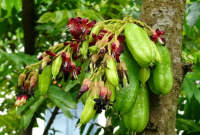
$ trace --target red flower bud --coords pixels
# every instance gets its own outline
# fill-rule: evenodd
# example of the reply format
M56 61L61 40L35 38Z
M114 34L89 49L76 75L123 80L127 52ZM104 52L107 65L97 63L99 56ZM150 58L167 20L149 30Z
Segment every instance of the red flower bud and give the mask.
M100 95L104 100L107 94L108 88L104 86L103 86L100 91Z
M102 81L98 81L97 84L98 87L101 88L104 86L104 82Z
M99 55L97 54L93 54L90 61L93 63L96 63L98 61L99 57Z
M41 60L47 55L46 52L43 52L38 59L39 60Z
M30 74L30 76L34 76L36 72L34 71L33 70Z
M22 94L21 97L21 104L24 105L26 104L26 99L29 97L25 94Z
M110 100L111 94L112 96L112 91L110 90L108 90L106 98L108 99L106 100Z
M18 82L18 87L20 87L23 83L23 82L26 78L26 74L22 73L19 75Z
M52 60L47 56L46 56L42 59L42 63L40 65L39 70L40 70L39 72L41 75L42 71L47 64L48 63Z
M93 85L92 90L91 92L93 93L91 93L92 97L98 97L100 94L100 88L98 86L94 86Z
M28 90L30 85L30 81L29 80L25 80L24 83L24 89L27 90Z

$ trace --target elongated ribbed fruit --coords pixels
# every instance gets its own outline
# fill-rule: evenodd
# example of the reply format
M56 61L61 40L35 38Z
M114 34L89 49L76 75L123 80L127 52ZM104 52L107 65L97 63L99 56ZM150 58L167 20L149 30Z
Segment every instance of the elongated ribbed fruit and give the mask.
M55 79L60 70L60 69L62 62L62 58L60 54L59 57L58 55L54 61L53 60L52 67L52 74L54 79Z
M107 58L106 63L107 63L106 67L107 65L107 68L105 68L105 71L107 79L113 86L117 87L118 86L118 82L119 78L118 80L118 75L116 67L114 58L112 57L114 56L108 55Z
M140 67L139 74L140 80L143 85L149 78L150 76L150 67L147 67L143 68L145 67Z
M167 47L165 46L158 45L157 47L161 56L161 59L162 63L157 63L157 65L155 69L152 69L148 83L152 92L159 95L166 95L171 91L173 84L173 77L171 65L171 60Z
M139 66L135 60L126 46L124 46L124 51L120 56L120 61L126 63L127 71L129 79L129 83L128 87L123 87L122 89L121 84L119 87L120 91L116 90L116 96L115 94L116 100L113 107L115 109L113 110L123 115L124 114L128 113L134 105L137 97L139 85Z
M136 102L134 106L129 113L123 116L123 119L125 124L129 131L133 131L134 133L136 132L140 132L145 129L146 126L148 122L149 116L149 95L147 86L144 85L140 87L139 90Z
M87 99L83 110L81 114L80 122L80 126L89 122L94 116L96 112L96 110L94 108L95 103L97 103L92 99L97 98L99 98L100 90L101 89L96 86L94 86L91 91L88 98Z
M154 47L149 37L144 29L137 25L132 23L128 23L125 27L125 32L124 30L125 37L125 41L131 53L135 59L141 67L147 67L154 64L153 63L156 61L156 55Z

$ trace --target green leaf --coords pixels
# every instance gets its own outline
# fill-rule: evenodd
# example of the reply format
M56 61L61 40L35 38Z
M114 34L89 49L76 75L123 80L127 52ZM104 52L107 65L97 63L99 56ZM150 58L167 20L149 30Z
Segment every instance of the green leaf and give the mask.
M191 131L200 131L200 126L196 124L193 120L184 119L180 118L177 118L176 121L176 127L178 130Z
M101 130L101 128L98 128L94 135L99 135L99 134Z
M57 99L53 98L55 97L49 96L50 100L56 104L63 112L65 116L71 119L72 119L72 116L70 111L62 102Z
M80 135L82 135L86 126L86 124L82 125L81 124Z
M99 114L95 114L95 116L93 118L93 123L95 121Z
M76 128L80 121L80 119L78 119L76 123L76 127L74 128Z
M12 53L12 54L4 52L4 51L0 49L0 58L2 57L7 59L8 61L12 63L12 65L14 64L18 69L22 69L21 68L25 62L26 65L29 65L33 63L37 62L37 58L33 58L33 54L32 56L27 54L21 53L23 52L17 53Z
M13 5L14 3L15 8L17 11L21 11L22 9L22 0L13 0Z
M90 133L92 130L94 126L95 125L91 124L86 134L86 135L90 135Z
M65 85L64 91L67 92L69 91L75 86L79 83L79 80L75 80L73 81L70 79L66 86ZM71 79L71 76L70 77Z
M194 25L195 27L195 23L196 25L198 18L199 20L200 12L200 7L199 9L200 5L200 2L196 2L192 3L193 4L189 7L189 11L186 17L187 24L190 26L190 30Z
M31 121L32 117L33 117L35 112L41 104L42 104L45 99L44 95L43 97L42 95L33 105L32 103L32 107L31 105L29 109L25 114L24 116L23 114L23 116L20 123L20 128L24 127L26 129L29 125Z
M190 98L191 99L193 95L193 91L191 90L192 88L197 89L197 87L192 83L194 82L192 82L186 77L185 77L181 88L184 92L185 91L187 97L190 102Z
M200 80L200 72L199 74L198 70L196 70L192 72L188 72L185 76L183 83L181 87L181 89L185 92L188 99L190 101L193 95L193 93L195 97L200 104L200 91L194 83L196 80Z
M91 20L96 20L97 22L102 21L104 21L104 18L101 16L102 15L97 12L93 10L83 10L85 11L81 10L77 9L77 10L74 11L78 14L77 15L83 18L87 18Z
M122 119L119 124L119 131L121 134L125 134L128 129L126 127Z
M55 12L56 16L55 19L55 23L57 23L61 21L63 17L63 14L65 14L61 11L57 11Z
M113 128L117 127L119 124L121 120L120 120L119 116L114 116L113 114L113 117L111 119L111 123Z
M37 22L40 23L46 23L52 19L55 18L55 14L50 12L47 12L45 13L41 16Z
M71 94L71 93L63 91L58 87L57 86L51 85L49 90L48 92L51 97L52 95L52 97L57 99L63 102L67 107L72 108L76 108L76 104L73 100Z
M5 17L6 18L10 16L11 16L12 7L13 5L12 0L5 0L5 2L7 13Z

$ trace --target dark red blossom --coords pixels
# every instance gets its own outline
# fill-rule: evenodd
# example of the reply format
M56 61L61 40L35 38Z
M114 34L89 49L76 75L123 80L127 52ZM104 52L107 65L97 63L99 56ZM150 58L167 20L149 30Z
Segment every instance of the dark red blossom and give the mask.
M150 39L156 43L157 43L157 41L163 45L165 45L165 39L160 37L160 36L164 34L164 31L160 31L159 29L154 30L153 28L151 31L152 36L150 36Z
M90 42L89 45L92 46L90 45L95 45L97 41L102 39L104 36L103 34L98 34L98 37L96 34L92 33L92 38L93 36L94 41Z
M63 67L67 67L70 63L70 53L68 52L65 53L64 51L61 55L62 57L62 63Z
M46 54L50 56L56 56L56 54L50 51L46 51Z
M76 76L80 74L81 67L76 68L76 64L73 62L69 61L68 65L66 67L62 67L61 70L63 71L64 75L65 82L67 80L66 76L67 78L70 72L72 75L71 79L74 80L76 78L77 80L78 76Z
M123 45L122 47L121 43L117 40L111 44L111 53L114 58L115 58L118 63L120 62L119 55L120 57L120 55L124 50Z
M90 22L88 21L90 20L83 18L77 17L74 19L75 18L70 18L69 20L69 24L68 22L67 26L70 31L72 35L75 39L79 39L81 35L85 34L89 35L90 34L90 30L88 30L96 24L96 21L94 20Z
M89 32L89 28L94 27L94 26L96 23L96 21L94 20L88 23L89 20L84 18L82 20L82 25L81 29L84 34L85 31L87 35L88 35L90 31Z
M77 74L78 75L79 75L81 70L81 67L77 67L79 68L75 68L72 72L72 78L71 79L73 80L78 78Z

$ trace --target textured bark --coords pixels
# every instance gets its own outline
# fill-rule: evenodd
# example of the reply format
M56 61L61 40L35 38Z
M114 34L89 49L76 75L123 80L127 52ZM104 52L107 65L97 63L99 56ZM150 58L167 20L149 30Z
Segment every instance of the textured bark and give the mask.
M182 49L182 36L183 24L186 0L143 0L141 12L140 20L144 22L150 26L155 29L158 28L165 31L165 33L162 37L166 38L166 45L168 48L171 56L174 81L173 87L171 91L168 95L161 97L150 92L150 113L149 122L147 128L140 134L151 135L172 135L176 134L175 131L175 125L177 106L177 102L183 78L182 65L181 57Z
M22 13L23 17L22 19L23 25L24 37L25 53L28 54L32 55L34 54L35 46L35 35L36 37L34 26L35 28L35 21L34 4L34 0L22 0Z

